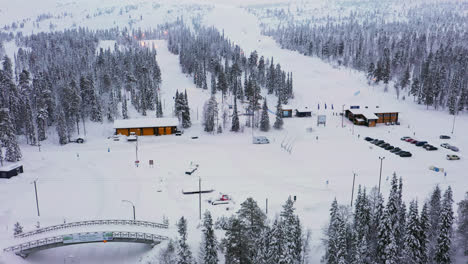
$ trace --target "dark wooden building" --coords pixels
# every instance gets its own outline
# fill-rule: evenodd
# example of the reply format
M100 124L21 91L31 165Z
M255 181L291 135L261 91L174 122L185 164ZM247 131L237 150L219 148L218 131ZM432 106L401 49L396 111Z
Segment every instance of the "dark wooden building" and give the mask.
M375 127L379 123L398 123L399 113L400 112L392 110L386 110L378 108L377 107L372 109L368 108L361 108L354 107L345 111L345 116L356 125L363 125L371 127Z
M140 118L136 119L129 119L115 120L114 125L115 133L128 136L130 132L134 132L138 136L144 136L157 135L155 136L164 135L175 134L179 122L177 118Z
M23 166L20 164L13 164L1 167L0 168L0 178L10 178L14 176L16 176L20 173L23 173Z
M299 108L295 110L296 112L296 116L299 117L311 117L312 115L312 110L310 108L306 107L302 108Z

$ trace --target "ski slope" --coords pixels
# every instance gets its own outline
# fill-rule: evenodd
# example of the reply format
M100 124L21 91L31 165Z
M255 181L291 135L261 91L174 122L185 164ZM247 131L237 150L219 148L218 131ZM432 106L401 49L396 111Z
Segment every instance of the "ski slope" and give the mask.
M284 130L261 133L256 130L254 134L267 136L272 143L267 145L251 145L251 131L247 128L241 133L230 133L228 124L223 134L210 135L205 133L201 125L202 107L211 94L194 86L191 77L181 73L177 56L168 52L166 42L162 40L147 41L152 45L156 45L163 81L161 89L164 115L170 118L176 90L187 91L193 126L181 136L139 137L138 158L143 165L135 167L136 150L135 143L108 139L113 132L111 124L87 124L87 143L58 146L54 129L39 151L37 147L22 145L25 173L8 180L0 179L0 233L0 249L17 243L12 237L14 223L18 221L28 230L32 230L38 220L44 226L74 221L97 219L132 219L132 208L121 200L129 200L136 204L136 219L161 222L164 215L168 217L171 225L167 235L175 237L174 223L183 215L189 220L189 242L194 253L198 252L201 233L198 227L198 196L183 195L182 190L198 189L198 181L201 176L203 189L215 189L215 193L203 195L203 200L222 192L231 195L236 203L232 206L211 206L206 202L202 202L202 210L210 210L214 218L231 215L247 197L253 197L263 210L268 199L268 216L272 219L281 211L281 207L289 195L297 197L296 208L304 227L312 230L311 263L318 263L324 251L320 244L321 230L328 220L329 207L335 196L342 205L350 202L353 172L357 173L356 184L370 188L378 184L380 163L378 156L384 156L381 191L386 199L389 189L389 178L394 172L404 180L404 199L407 203L413 199L423 200L437 183L443 188L449 185L453 188L455 201L461 200L468 187L466 178L468 142L465 137L468 133L468 118L466 114L457 116L453 136L451 132L453 120L446 112L429 110L408 100L398 101L392 90L386 94L380 86L370 87L362 74L343 68L335 68L317 59L282 49L270 38L261 35L256 17L234 5L204 1L214 6L203 19L205 26L214 25L248 52L255 50L261 55L274 58L284 70L293 72L295 97L289 104L295 106L310 106L314 111L314 117L285 119ZM24 260L12 254L0 252L0 263L64 263L64 259L71 256L83 263L145 263L154 259L159 249L136 244L107 243L64 247L39 252ZM401 126L355 127L346 119L342 128L342 117L332 114L340 112L343 105L375 105L400 111ZM364 141L365 136L381 139L414 153L412 158L401 158ZM429 152L399 140L403 136L413 136L437 146L440 150ZM444 156L453 152L439 147L445 141L460 148L461 161L447 161ZM37 180L41 216L37 217L33 182ZM198 171L191 176L184 174L191 161L200 164ZM316 127L317 113L327 115L327 126ZM448 176L428 170L431 165L444 168ZM282 142L291 142L293 147L290 154L280 147ZM274 110L275 97L268 97L269 107ZM453 139L443 141L438 138L442 134L450 135ZM154 169L147 166L150 159L155 161ZM134 110L130 109L130 117L138 117ZM102 43L103 47L113 47L113 43ZM98 24L99 20L90 20L89 25ZM155 25L149 19L146 26ZM270 114L270 124L275 118ZM305 131L312 126L313 132Z

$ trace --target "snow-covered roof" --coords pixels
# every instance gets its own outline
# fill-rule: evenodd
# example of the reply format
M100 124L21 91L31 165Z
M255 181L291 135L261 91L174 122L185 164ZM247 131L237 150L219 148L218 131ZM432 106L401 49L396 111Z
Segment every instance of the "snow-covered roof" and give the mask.
M10 171L20 166L21 166L23 165L18 163L15 163L11 164L0 167L0 172L5 172Z
M296 111L301 112L312 112L312 108L306 107L300 107L296 109Z
M291 110L294 108L288 105L284 105L280 108L282 108L282 110Z
M374 111L367 109L347 109L354 115L363 115L367 120L372 119L378 119L378 116L375 115Z
M178 126L179 122L177 118L139 118L135 119L127 119L115 120L114 123L114 129L123 128L135 128L156 127L169 127Z

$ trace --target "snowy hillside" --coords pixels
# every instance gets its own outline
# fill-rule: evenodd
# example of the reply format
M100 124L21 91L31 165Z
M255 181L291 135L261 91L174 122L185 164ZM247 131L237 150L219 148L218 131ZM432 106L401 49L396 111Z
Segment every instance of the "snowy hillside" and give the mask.
M48 137L39 147L28 145L24 136L19 137L23 158L24 173L10 179L0 179L0 249L24 242L13 237L13 228L16 222L22 223L25 231L34 230L38 221L41 227L69 222L100 219L132 219L132 207L122 200L132 201L135 206L136 219L157 222L169 218L169 230L153 232L177 239L177 220L183 215L188 221L188 242L195 257L199 251L202 237L198 195L184 195L182 191L197 191L200 178L202 189L215 189L213 193L202 195L202 211L209 210L215 219L234 215L248 197L254 198L260 207L271 221L278 217L288 197L297 197L294 206L305 231L311 229L310 263L319 263L325 251L321 239L330 217L330 206L335 198L343 205L349 205L355 174L354 199L359 185L369 190L379 184L380 157L385 157L382 169L382 194L386 201L391 189L391 178L394 173L404 181L403 201L408 205L414 199L419 201L420 207L437 184L444 191L449 185L453 190L453 200L457 203L463 199L468 188L467 172L468 130L468 116L463 111L455 117L444 111L429 109L410 100L398 100L393 88L384 93L381 85L369 86L366 77L360 72L282 48L273 38L262 34L262 24L276 25L277 21L265 16L265 9L289 9L306 17L324 7L320 2L296 1L240 1L188 0L179 2L169 1L76 1L43 1L36 7L21 11L30 1L23 0L0 7L0 24L7 25L0 33L8 32L28 34L82 27L93 29L127 28L135 30L155 29L180 17L190 26L193 19L205 26L215 28L249 55L253 51L280 64L282 70L294 75L294 98L287 103L294 108L309 106L312 110L312 118L284 118L284 129L265 132L245 126L248 116L240 116L241 132L230 132L231 122L222 127L223 133L206 133L203 124L205 103L210 99L211 93L194 85L194 76L182 72L179 56L168 51L170 44L163 33L160 39L140 38L138 45L154 50L161 80L156 104L160 104L165 117L173 117L175 93L186 91L192 125L181 136L139 137L137 142L127 142L122 136L118 142L111 137L114 132L111 122L106 119L101 123L86 121L86 143L60 145L53 125L46 132ZM25 259L8 252L0 251L0 264L32 263L100 263L157 263L159 252L167 243L154 247L129 243L93 243L38 251ZM387 126L381 123L376 127L356 126L338 114L351 105L379 107L399 112L400 125ZM402 158L363 140L366 136L383 140L414 154L409 158ZM102 49L114 53L113 46L126 47L120 40L100 40L96 42L96 54ZM428 151L399 139L405 136L427 141L439 149L435 151ZM261 94L269 102L269 121L274 124L277 97L262 88ZM212 205L206 201L220 193L228 194L234 199L230 205ZM456 153L439 146L447 142L458 147L461 160L447 160L446 155ZM13 59L19 48L11 40L3 43L7 55ZM142 118L141 111L129 102L128 112L129 118ZM268 137L270 144L252 144L252 135ZM37 182L40 217L37 212L33 180ZM142 227L119 227L119 231L148 231ZM317 115L326 115L326 126L317 126ZM94 228L75 228L75 232L108 231ZM193 176L185 174L192 166L200 164ZM443 168L446 174L429 170L430 165ZM157 111L148 109L147 117L154 117ZM291 146L290 153L281 147L286 143ZM235 97L229 94L226 99L231 105ZM116 112L120 115L123 105L119 102ZM216 237L223 237L224 231L216 230ZM141 166L135 167L136 154L141 162ZM450 135L451 139L440 139L439 135ZM215 96L221 106L221 92ZM17 22L17 29L12 29L12 22ZM149 166L149 160L154 160L154 168ZM122 92L130 99L130 92Z

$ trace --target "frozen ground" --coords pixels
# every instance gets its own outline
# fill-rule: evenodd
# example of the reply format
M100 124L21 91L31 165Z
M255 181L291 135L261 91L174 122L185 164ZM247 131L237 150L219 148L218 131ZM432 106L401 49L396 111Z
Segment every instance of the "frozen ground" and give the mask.
M215 217L232 214L247 197L254 197L263 209L268 197L270 219L280 212L282 205L289 195L297 195L296 209L305 227L313 230L312 263L318 263L323 252L320 246L321 229L328 219L329 206L335 197L344 205L350 201L353 171L357 173L356 186L360 184L370 188L378 184L379 168L379 156L384 156L382 186L384 197L388 195L388 177L395 172L404 179L404 198L407 203L412 199L423 200L437 183L444 188L450 184L454 191L454 200L459 201L468 189L466 153L468 146L468 119L466 115L457 116L453 139L441 142L439 134L450 134L453 119L444 112L428 110L409 101L397 101L392 93L382 93L383 87L369 87L361 74L345 69L338 69L318 60L279 48L272 39L261 35L256 18L242 9L227 5L217 5L204 20L205 25L215 25L247 52L257 50L260 55L271 56L287 71L293 71L296 98L290 105L308 105L315 109L320 102L322 114L327 114L327 126L316 127L316 117L300 119L285 119L285 130L266 133L272 142L268 145L252 145L250 129L238 134L227 132L220 135L206 135L197 118L197 108L200 119L203 102L209 97L208 93L194 87L191 80L180 72L178 58L167 51L165 41L152 41L158 48L158 62L162 70L164 114L169 117L173 104L172 97L176 90L187 90L194 126L182 136L140 137L138 155L143 164L139 169L134 166L135 144L123 141L115 142L107 138L112 132L112 124L96 125L88 124L88 140L84 145L74 144L58 146L52 135L39 152L37 148L23 145L25 174L8 180L0 179L0 249L17 243L12 237L12 226L17 220L29 231L39 219L42 226L63 223L64 218L68 221L115 218L132 219L131 206L120 201L126 199L135 202L137 219L160 222L164 216L168 216L172 228L167 234L175 234L174 223L182 214L189 219L189 239L193 251L197 252L200 233L196 227L198 223L198 201L196 196L183 196L180 191L198 188L198 175L202 180L202 186L232 195L237 203L228 212L225 206L214 207L204 202L202 207L211 211ZM139 263L151 259L157 250L137 244L116 244L108 243L66 247L39 252L24 260L11 254L0 252L0 263L63 263L65 257L72 255L83 263ZM341 117L332 114L331 103L338 113L343 105L378 105L400 111L401 126L355 127L344 119L345 128L341 128ZM431 153L401 141L400 136L413 136L417 139L424 139L437 146L446 141L460 148L461 161L447 161L444 156L451 152L441 148ZM380 138L413 153L412 158L401 158L361 140L365 136ZM40 220L36 214L34 188L31 182L37 178L41 215ZM201 164L198 172L191 176L183 174L191 161ZM294 145L291 155L280 148L280 144L286 136ZM442 167L447 171L447 176L427 170L430 165ZM149 168L147 164L151 158L155 161L155 168ZM313 133L306 132L306 127L313 127ZM269 98L270 109L276 100ZM195 134L199 139L190 139ZM324 103L329 106L324 111Z

